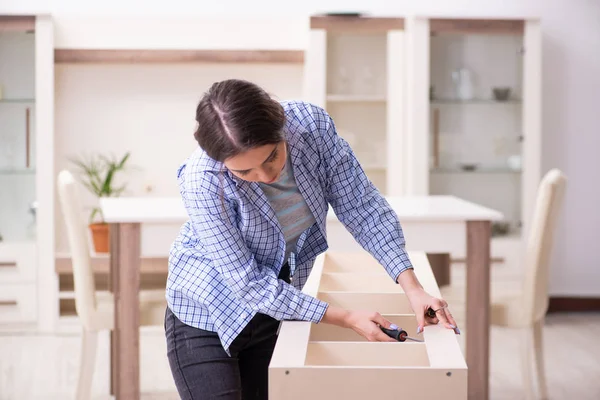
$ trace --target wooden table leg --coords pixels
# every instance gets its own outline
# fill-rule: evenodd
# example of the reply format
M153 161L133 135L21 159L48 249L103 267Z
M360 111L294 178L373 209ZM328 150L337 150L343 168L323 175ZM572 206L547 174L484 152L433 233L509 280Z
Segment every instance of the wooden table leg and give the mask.
M139 323L140 253L140 224L118 223L110 226L110 257L112 286L114 294L114 301L115 323L113 334L114 342L114 369L113 376L115 400L138 400L140 395L139 346Z
M427 253L428 260L437 283L439 288L450 284L451 277L450 262L450 253L441 253L437 254L431 253Z
M115 367L116 359L116 354L115 335L114 330L110 332L110 395L113 396L115 395L116 379L117 379L116 374L116 365Z
M467 221L467 238L466 279L467 283L466 304L466 325L468 338L466 342L466 360L468 368L468 399L473 400L487 400L489 396L489 369L490 315L490 253L491 225L490 221Z
M115 364L116 356L116 352L114 330L111 330L109 337L110 352L109 357L109 381L110 395L114 396L115 392L116 376L115 377L116 371ZM113 279L114 272L111 265L110 261L109 264L108 289L114 296L113 283ZM110 236L110 230L109 233Z
M115 341L114 330L110 330L109 341L110 350L109 359L109 383L110 395L114 397L115 391L115 379L116 381L115 372L116 372L115 365L116 352L115 349ZM108 290L114 295L113 284L113 276L114 272L112 269L112 263L109 262ZM110 229L109 234L110 236Z

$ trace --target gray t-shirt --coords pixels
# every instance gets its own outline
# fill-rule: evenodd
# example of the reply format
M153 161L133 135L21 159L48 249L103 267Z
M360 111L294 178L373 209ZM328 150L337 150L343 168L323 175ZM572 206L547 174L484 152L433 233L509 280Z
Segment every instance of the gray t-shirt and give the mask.
M278 181L271 184L259 183L273 208L281 225L286 242L286 246L285 261L287 262L291 253L295 251L297 241L302 232L313 225L316 221L300 192L296 184L293 174L293 168L288 155L285 167Z

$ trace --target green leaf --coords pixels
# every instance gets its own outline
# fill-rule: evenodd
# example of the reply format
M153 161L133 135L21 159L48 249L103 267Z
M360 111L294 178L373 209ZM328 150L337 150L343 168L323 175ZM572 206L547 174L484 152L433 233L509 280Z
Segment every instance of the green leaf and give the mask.
M127 152L120 162L119 165L119 169L123 169L125 164L128 159L131 153Z
M120 187L113 190L113 196L116 197L120 196L125 189L127 187L124 185Z
M86 189L98 197L120 196L125 190L125 185L115 188L114 183L117 172L125 169L125 166L130 156L130 152L127 152L119 159L113 155L109 156L100 154L87 157L83 156L80 158L67 158L77 169L79 173L79 179ZM93 213L92 218L95 217L98 211Z
M97 207L95 207L94 209L93 207L90 217L89 222L92 223L94 222L94 219L96 215L100 215L100 222L102 223L104 222L104 218L101 209Z
M113 169L115 168L110 168L107 173L105 180L102 187L103 193L105 193L109 197L112 191L112 190L111 186L115 170Z

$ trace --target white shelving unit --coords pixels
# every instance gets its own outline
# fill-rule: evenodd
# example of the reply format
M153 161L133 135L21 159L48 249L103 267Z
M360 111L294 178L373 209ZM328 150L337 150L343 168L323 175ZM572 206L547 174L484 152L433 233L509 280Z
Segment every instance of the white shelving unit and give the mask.
M364 170L379 190L386 194L400 193L399 183L401 143L403 124L404 18L388 18L316 16L310 20L310 40L305 56L304 99L324 108L332 116L338 132L352 147Z
M52 329L54 310L47 300L56 295L56 282L53 271L53 246L54 200L53 196L54 166L52 151L36 151L40 149L53 149L53 105L54 95L53 26L51 18L47 15L17 16L0 16L0 50L2 62L0 69L0 84L3 90L0 100L0 138L4 154L0 154L0 181L3 189L0 195L0 233L4 237L0 243L0 329Z
M540 157L541 147L541 37L540 21L533 19L499 20L414 17L406 20L407 50L407 75L406 125L403 154L406 161L403 178L404 194L452 194L502 211L507 219L509 231L492 240L501 243L502 250L495 251L492 243L492 257L507 258L505 252L518 252L531 215L537 187L541 177ZM507 99L494 97L493 89L498 87L510 87L510 94Z
M492 251L493 259L508 259L507 253L518 252L530 217L540 177L541 125L541 38L540 21L532 19L502 20L413 17L397 18L317 16L311 18L310 40L305 59L305 98L327 110L333 118L340 135L350 143L370 178L385 195L452 194L500 210L507 216L511 231L493 240ZM462 68L468 68L474 78L471 96L460 96L452 74ZM491 88L506 86L511 89L508 99L496 99ZM458 251L453 258L465 257Z

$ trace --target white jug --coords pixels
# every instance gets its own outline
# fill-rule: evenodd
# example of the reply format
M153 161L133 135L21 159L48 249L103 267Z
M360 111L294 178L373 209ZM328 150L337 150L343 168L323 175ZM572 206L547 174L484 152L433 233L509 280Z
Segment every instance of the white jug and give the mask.
M472 74L470 70L466 68L460 68L452 72L452 77L455 87L456 98L460 100L469 100L473 98L473 89Z

